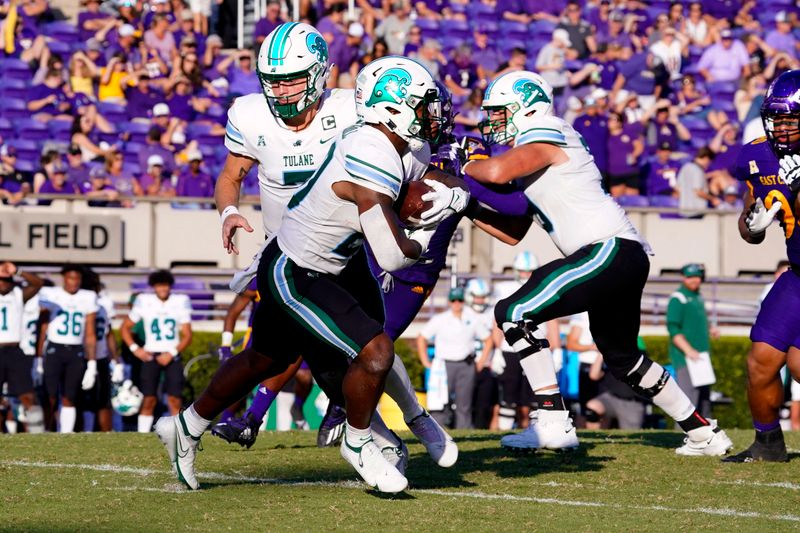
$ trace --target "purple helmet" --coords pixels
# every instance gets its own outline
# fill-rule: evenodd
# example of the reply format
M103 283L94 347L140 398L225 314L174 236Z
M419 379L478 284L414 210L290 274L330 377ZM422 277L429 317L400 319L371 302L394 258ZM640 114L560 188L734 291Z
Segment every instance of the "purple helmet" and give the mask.
M455 114L453 110L452 100L450 92L443 83L436 81L436 84L439 91L440 97L443 121L441 125L441 133L437 145L449 144L453 142L452 132L454 127L454 120Z
M781 157L788 154L800 154L800 70L792 70L783 73L775 79L768 89L760 111L766 135L772 149L776 156Z

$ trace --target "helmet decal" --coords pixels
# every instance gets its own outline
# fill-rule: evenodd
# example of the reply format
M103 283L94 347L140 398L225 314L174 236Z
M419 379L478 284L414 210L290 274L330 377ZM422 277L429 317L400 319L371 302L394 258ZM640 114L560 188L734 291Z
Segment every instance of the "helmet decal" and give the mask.
M406 87L411 85L411 77L408 72L400 68L391 68L382 75L376 84L370 97L366 103L366 106L371 106L379 102L386 102L399 104L405 99L408 93Z
M310 52L316 55L317 59L320 63L324 63L328 60L329 54L327 42L325 40L319 33L309 33L306 39L306 44Z
M520 99L524 106L528 107L538 102L553 103L534 81L529 79L520 79L514 83L512 89L515 94L520 95Z

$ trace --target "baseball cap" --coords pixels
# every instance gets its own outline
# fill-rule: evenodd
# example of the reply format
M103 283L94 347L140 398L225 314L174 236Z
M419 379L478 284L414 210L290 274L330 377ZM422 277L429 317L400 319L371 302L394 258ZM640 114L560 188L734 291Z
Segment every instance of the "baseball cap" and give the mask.
M120 37L126 37L134 35L135 31L135 29L132 25L128 24L124 24L119 28L118 33Z
M197 150L190 150L187 155L187 159L189 162L196 161L202 161L203 157L201 152Z
M725 195L737 195L739 194L739 190L737 186L732 184L725 187L724 191L723 191Z
M705 278L705 269L703 265L696 263L685 264L681 269L681 274L685 277L699 277L703 279Z
M147 167L150 168L154 166L164 166L164 159L159 155L155 154L150 156L149 156L147 160Z
M103 48L101 43L96 39L95 38L91 38L86 41L86 47L87 51L102 51Z
M362 24L358 22L352 22L348 28L348 35L352 37L359 38L363 36L365 32L365 30Z
M64 174L68 171L67 170L66 166L60 161L56 161L54 164L51 172L54 174L58 173L59 174Z
M10 157L14 157L17 155L17 151L15 147L14 146L10 146L6 144L3 144L0 148L0 156Z
M107 173L102 166L98 166L91 169L89 174L91 179L107 179Z
M720 37L723 39L732 39L733 35L730 29L723 29L720 33Z
M464 301L465 297L464 289L460 287L456 287L449 290L448 297L448 301Z
M441 50L442 46L441 45L437 40L433 39L426 39L423 43L423 47L428 48L434 48L438 50Z
M165 103L158 103L153 107L152 112L153 116L156 117L165 116L169 116L170 112L169 106Z
M776 14L775 18L775 22L778 23L789 22L788 12L784 11L780 11Z
M604 89L600 88L596 88L590 93L589 97L595 100L599 100L600 99L605 98L608 96L608 92Z
M572 47L572 43L570 39L569 34L566 30L562 28L558 28L553 31L552 37L557 40L561 41L563 43L568 47Z
M659 150L664 150L671 151L674 149L673 148L672 144L668 141L663 141L658 147Z
M180 14L180 18L182 21L186 21L193 20L194 18L192 12L188 9L184 9Z
M612 21L616 21L620 22L624 20L624 15L622 12L618 11L612 11L609 16L610 20Z
M215 44L220 46L224 45L222 39L219 35L215 34L210 34L206 39L206 45L209 46Z
M74 155L77 155L82 153L82 151L79 145L75 143L73 143L69 145L67 153Z

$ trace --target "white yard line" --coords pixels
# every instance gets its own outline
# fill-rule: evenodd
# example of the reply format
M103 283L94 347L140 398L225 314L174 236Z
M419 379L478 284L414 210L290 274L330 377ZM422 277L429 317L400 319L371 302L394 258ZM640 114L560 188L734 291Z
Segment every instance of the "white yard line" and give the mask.
M410 494L423 494L453 498L461 498L525 502L573 507L604 508L622 510L653 511L676 513L701 514L741 518L753 518L779 521L800 522L800 515L787 514L771 515L757 512L741 511L735 509L702 507L690 508L680 508L655 505L629 505L580 500L570 500L478 492L449 491L434 489L410 489ZM364 489L366 485L354 481L334 482L316 481L301 481L233 475L214 472L200 472L197 477L202 479L233 482L242 481L250 483L299 487L324 487L354 489ZM135 474L140 476L161 475L167 476L172 475L171 471L129 467L107 464L81 464L20 461L1 461L0 465L34 468L73 469L92 471ZM104 490L110 490L177 493L190 492L173 483L160 488L127 486L123 487L103 487ZM735 481L733 482L716 482L716 484L749 485L747 486L786 488L793 490L800 490L800 485L781 482L767 483Z

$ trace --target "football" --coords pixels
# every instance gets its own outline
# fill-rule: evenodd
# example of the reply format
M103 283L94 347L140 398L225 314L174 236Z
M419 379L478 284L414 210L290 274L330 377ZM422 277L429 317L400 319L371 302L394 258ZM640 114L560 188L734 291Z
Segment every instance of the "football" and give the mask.
M432 189L421 180L410 182L404 185L401 190L400 194L394 205L400 221L409 226L415 226L421 224L421 214L432 206L432 202L428 201L423 201L421 197Z

